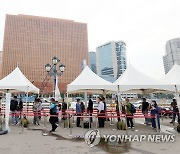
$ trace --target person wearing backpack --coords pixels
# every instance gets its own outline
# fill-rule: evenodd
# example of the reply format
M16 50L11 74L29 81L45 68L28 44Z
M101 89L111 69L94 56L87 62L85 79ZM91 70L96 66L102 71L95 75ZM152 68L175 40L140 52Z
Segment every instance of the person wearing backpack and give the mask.
M58 122L58 118L57 105L55 103L55 99L53 98L51 99L50 112L50 117L49 122L51 123L52 127L52 128L50 132L55 132L55 131L58 126L56 123Z
M126 102L125 107L126 105L126 111L127 123L127 127L130 128L134 128L133 117L132 118L133 114L134 111L132 111L132 107L133 108L131 103L130 102L128 98L126 98Z
M10 103L10 107L12 118L12 125L17 125L18 123L18 117L17 113L18 109L18 105L17 96L14 96L14 100L13 98Z

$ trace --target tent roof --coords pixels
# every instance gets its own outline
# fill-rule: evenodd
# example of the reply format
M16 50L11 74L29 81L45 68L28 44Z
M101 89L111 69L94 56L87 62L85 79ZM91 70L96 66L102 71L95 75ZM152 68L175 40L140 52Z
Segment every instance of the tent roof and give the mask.
M1 80L0 81L0 89L5 90L13 91L14 92L18 91L29 92L39 93L39 89L32 84L24 75L20 70L19 67L16 67L12 72Z
M176 64L171 68L171 70L160 80L165 84L170 85L174 87L176 84L177 88L177 91L180 92L180 65Z
M161 79L163 83L164 83L172 85L180 85L180 65L176 64L175 64L167 74Z
M149 93L157 91L162 91L169 90L168 87L168 86L163 85L161 82L151 78L142 73L136 69L131 65L129 65L125 71L113 84L118 85L119 85L120 89L120 91L124 91L140 93Z
M69 93L73 93L88 92L99 93L103 93L103 91L116 91L116 87L111 83L103 79L97 75L87 66L86 66L76 79L74 81L67 85L67 92Z

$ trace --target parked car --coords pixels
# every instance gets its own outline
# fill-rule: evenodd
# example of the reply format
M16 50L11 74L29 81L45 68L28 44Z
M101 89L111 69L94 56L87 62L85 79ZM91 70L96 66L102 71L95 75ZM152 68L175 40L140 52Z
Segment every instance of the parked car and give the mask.
M169 107L162 107L164 108L160 108L160 116L165 116L166 117L167 116L172 117L173 110Z
M140 100L136 102L134 102L132 103L136 109L141 109L142 107L142 101Z

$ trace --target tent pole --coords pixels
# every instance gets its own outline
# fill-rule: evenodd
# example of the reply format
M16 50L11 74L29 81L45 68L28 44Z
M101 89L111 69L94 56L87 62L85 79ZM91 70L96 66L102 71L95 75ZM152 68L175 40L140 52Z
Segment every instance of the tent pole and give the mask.
M68 121L68 127L70 131L69 137L70 136L72 136L72 128L70 118L70 114L68 112L68 117L67 115ZM69 112L69 104L69 103L67 101L67 108ZM69 96L68 97L69 94L67 92L67 100ZM72 113L72 115L73 115L73 114Z
M8 89L6 95L6 100L5 113L5 129L8 131L10 131L9 124L9 118L10 106L11 96L11 92L10 94Z
M84 94L85 100L85 109L87 109L87 90Z
M175 85L175 97L177 101L177 105L179 109L180 105L178 104L179 100L178 102L179 97L178 94L177 85Z
M28 92L29 86L26 93L26 114L28 118L28 103L27 105L28 101Z
M118 101L119 113L120 114L122 110L122 106L120 102L121 102L121 98L119 84L118 86Z

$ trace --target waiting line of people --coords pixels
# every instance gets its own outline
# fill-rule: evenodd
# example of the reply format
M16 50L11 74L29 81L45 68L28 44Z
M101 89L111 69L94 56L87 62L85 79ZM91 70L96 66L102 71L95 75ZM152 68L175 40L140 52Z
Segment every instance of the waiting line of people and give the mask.
M157 104L154 100L150 103L147 102L145 98L143 98L142 101L142 112L145 118L145 120L144 124L148 125L152 125L152 128L156 128L156 117L157 119L158 128L160 129L160 117L159 115L160 109ZM56 101L52 97L51 101L50 112L50 117L49 122L51 123L52 127L51 132L55 131L58 125L59 120L58 119L58 114L59 110L62 110L62 114L63 116L62 120L66 120L67 119L67 115L66 111L67 109L67 105L68 104L63 101L62 106L58 105ZM129 99L126 99L125 103L120 105L121 106L121 110L119 110L119 104L117 100L116 101L116 110L117 116L119 116L120 116L119 111L126 115L127 127L130 128L134 128L134 124L133 119L134 113L136 112L133 106L130 102ZM99 128L103 128L105 125L105 121L109 118L106 118L107 114L106 113L106 106L105 99L106 98L98 96L100 97L97 97L98 107L98 111L97 116L98 114L98 120ZM16 95L13 100L11 100L10 108L12 115L12 125L14 125L18 124L18 117L21 118L21 114L18 115L17 112L21 113L23 108L23 104L21 100L19 102ZM40 125L39 121L41 117L42 103L40 99L35 99L33 106L33 110L34 116L33 123L36 125ZM81 123L82 116L85 110L85 106L81 101L80 103L80 99L77 99L76 108L76 117L77 115L76 125L77 127L81 127L80 123ZM171 105L173 109L173 115L172 122L175 122L176 116L178 117L178 123L180 123L179 110L177 106L177 102L174 98L171 104ZM87 112L90 116L90 123L94 122L92 116L93 112L93 103L91 99L90 99L88 104L87 111ZM121 121L121 117L117 118L118 122ZM148 113L148 112L150 112L150 118Z

